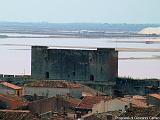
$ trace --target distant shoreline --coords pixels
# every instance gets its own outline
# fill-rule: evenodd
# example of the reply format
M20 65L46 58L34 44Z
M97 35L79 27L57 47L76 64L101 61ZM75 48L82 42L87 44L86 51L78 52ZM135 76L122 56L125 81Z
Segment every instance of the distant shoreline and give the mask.
M102 33L104 34L100 33L89 33L89 31L86 35L86 33L69 33L71 32L65 33L61 32L55 33L45 34L47 33L39 33L33 32L35 33L26 32L24 33L20 32L22 33L14 32L0 32L3 35L0 35L0 38L91 38L95 39L100 38L159 38L160 36L160 35L152 34L144 34L128 33ZM16 36L17 35L12 36L14 35L5 35L8 34L20 34ZM32 36L29 35L34 35ZM27 35L24 35L25 34ZM37 36L34 36L35 35Z

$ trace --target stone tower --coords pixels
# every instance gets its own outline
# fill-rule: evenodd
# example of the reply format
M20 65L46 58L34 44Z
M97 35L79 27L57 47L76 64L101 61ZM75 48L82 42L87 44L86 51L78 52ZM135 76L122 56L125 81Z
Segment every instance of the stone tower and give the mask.
M115 84L115 80L118 75L118 52L114 50L116 49L110 48L98 48L94 50L87 50L67 49L48 49L48 47L36 46L32 46L32 52L31 73L33 78L38 79L44 79L65 80L72 80L90 82L111 83L112 85Z

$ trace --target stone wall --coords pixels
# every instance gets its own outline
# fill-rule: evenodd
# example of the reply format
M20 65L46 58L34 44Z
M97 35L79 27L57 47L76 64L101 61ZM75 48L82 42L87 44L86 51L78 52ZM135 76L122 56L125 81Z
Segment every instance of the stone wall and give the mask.
M32 62L31 69L32 77L38 79L52 79L57 80L55 79L75 80L79 80L100 81L114 81L118 74L118 52L115 51L115 49L103 48L99 48L96 50L85 50L65 49L47 49L47 47L36 46L32 46Z

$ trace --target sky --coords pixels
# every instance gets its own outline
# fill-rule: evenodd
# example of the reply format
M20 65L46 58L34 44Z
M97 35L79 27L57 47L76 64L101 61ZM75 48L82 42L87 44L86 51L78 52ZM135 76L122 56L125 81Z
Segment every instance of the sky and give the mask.
M100 47L115 48L113 47L120 48L148 48L157 49L159 48L159 44L155 44L129 43L117 43L117 44L109 42L110 38L96 39L90 39L84 38L82 39L74 38L26 38L8 38L4 39L0 39L0 44L18 44L16 43L23 45L23 44L30 45L36 45L65 46L81 46L85 47L85 46L96 47ZM28 46L0 46L0 56L1 54L0 63L0 74L25 75L23 74L30 75L31 73L31 48ZM156 60L119 60L118 63L118 75L124 77L143 78L156 78L160 79L160 60L158 59ZM119 52L118 54L119 58L128 58L133 57L138 58L147 57L160 56L160 52ZM147 39L141 39L135 38L131 40L134 41L138 41L149 40ZM120 41L125 40L123 39L115 39ZM7 35L13 35L9 33L8 33ZM112 40L115 40L113 37Z
M160 6L160 0L0 0L0 21L25 22L41 22L62 23L79 22L83 22L110 23L160 23L160 15L159 13L160 9L159 4Z

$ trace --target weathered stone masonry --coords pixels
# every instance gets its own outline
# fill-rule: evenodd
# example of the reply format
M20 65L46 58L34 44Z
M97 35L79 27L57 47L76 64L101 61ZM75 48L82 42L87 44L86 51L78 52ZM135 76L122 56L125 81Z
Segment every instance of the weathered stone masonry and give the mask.
M99 48L96 50L91 50L61 49L48 49L47 47L37 46L33 46L32 49L32 65L31 69L32 76L33 78L46 79L50 79L79 80L101 81L106 81L113 80L117 77L118 67L118 56L117 52L113 49L105 48Z

